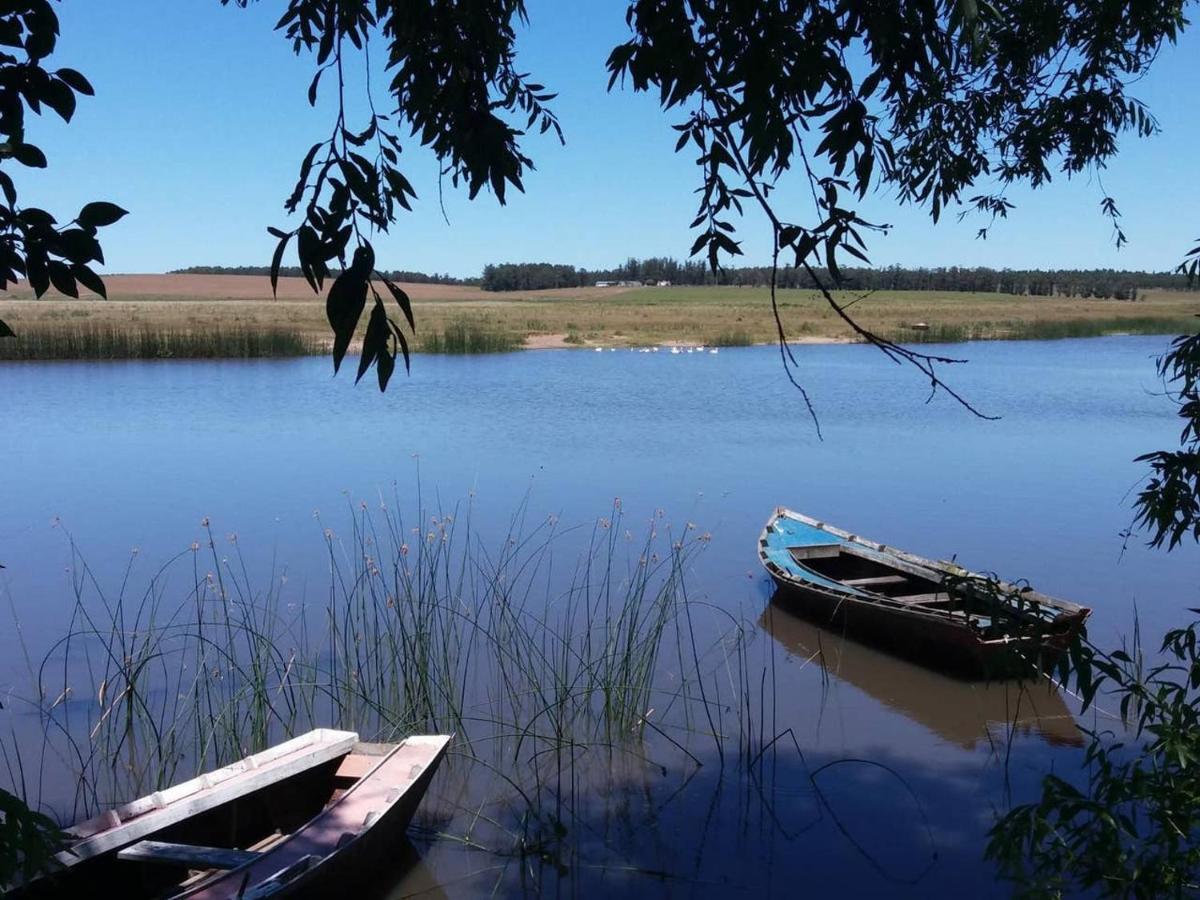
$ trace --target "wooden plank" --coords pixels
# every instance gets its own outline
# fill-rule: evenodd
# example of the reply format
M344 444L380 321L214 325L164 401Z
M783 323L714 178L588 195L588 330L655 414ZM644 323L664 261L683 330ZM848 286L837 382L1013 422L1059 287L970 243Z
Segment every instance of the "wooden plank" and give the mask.
M843 584L856 586L864 586L894 584L904 583L908 580L907 576L901 575L887 575L852 579L842 579Z
M364 776L381 761L381 756L372 756L356 753L350 753L343 759L336 772L336 778L351 778L357 780Z
M287 836L284 832L276 831L275 832L252 844L246 849L250 851L263 852L281 841Z
M366 742L360 741L355 744L351 753L369 756L380 757L385 756L392 752L396 746L395 742L388 743L372 742Z
M118 851L118 858L125 861L154 863L183 866L190 868L228 870L251 862L260 857L260 853L230 848L222 848L144 840Z
M933 593L928 593L896 596L888 599L908 605L914 605L925 604L937 601L944 601L950 599L948 594L944 592L937 592Z
M248 852L252 852L257 855L267 850L287 837L287 834L277 831L244 848ZM197 871L178 885L180 892L207 881L222 870L206 869Z
M840 555L842 544L838 543L831 544L800 546L789 548L791 554L795 559L800 560L815 558L828 558Z
M318 729L220 769L129 804L75 827L70 831L84 838L56 856L61 864L68 867L81 861L132 843L162 829L225 803L247 795L345 755L358 740L358 735L352 732Z

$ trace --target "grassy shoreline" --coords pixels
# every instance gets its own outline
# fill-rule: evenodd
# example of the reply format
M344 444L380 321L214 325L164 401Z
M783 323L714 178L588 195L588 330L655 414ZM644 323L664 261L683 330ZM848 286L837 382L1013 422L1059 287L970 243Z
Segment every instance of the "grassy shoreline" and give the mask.
M272 299L265 279L248 277L167 276L139 283L149 276L113 276L108 301L51 297L36 302L20 291L0 296L0 319L9 323L19 336L0 341L0 359L246 358L327 353L329 334L322 300L303 285L281 285L279 299ZM418 330L410 344L415 352L476 353L545 348L641 347L664 345L748 346L775 342L777 334L767 290L753 288L691 287L492 293L454 286L418 285L411 291ZM938 292L879 292L863 296L842 291L837 297L865 327L888 339L913 343L1045 339L1123 334L1176 334L1197 329L1200 292L1145 291L1138 301L1129 301ZM801 289L778 293L779 311L788 338L801 343L853 342L855 336L820 296Z

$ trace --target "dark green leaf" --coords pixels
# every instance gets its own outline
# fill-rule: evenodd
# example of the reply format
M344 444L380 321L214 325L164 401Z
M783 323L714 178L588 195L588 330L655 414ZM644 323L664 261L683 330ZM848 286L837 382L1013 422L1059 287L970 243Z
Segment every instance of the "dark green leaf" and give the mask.
M310 83L307 93L308 101L311 107L316 105L319 82L324 70L323 68L319 68Z
M411 372L411 366L410 353L408 345L404 335L398 326L388 320L404 358L406 372Z
M367 279L351 269L347 269L338 276L331 286L326 303L327 317L334 334L333 359L336 374L346 353L365 305L368 286Z
M56 76L68 85L74 90L79 93L90 96L94 95L94 90L91 84L82 74L75 70L70 68L62 68L54 72Z
M27 207L20 212L18 217L20 221L28 225L44 229L49 229L56 224L56 220L54 216L48 212L39 208L33 207Z
M45 253L41 247L27 247L27 275L30 285L33 289L36 297L42 297L50 287L50 280Z
M71 261L77 263L84 263L94 261L103 262L101 245L92 233L81 228L64 229L57 237L57 243L56 252L66 257Z
M97 228L114 224L126 215L127 211L113 203L101 201L86 204L78 215L77 220L82 227L89 228Z
M78 288L69 266L56 260L50 260L49 265L49 277L56 290L67 296L78 299Z
M320 271L320 241L314 229L307 224L300 227L297 237L297 249L301 271L315 293L319 293L323 284L323 276Z
M12 155L19 162L28 167L35 168L45 168L47 165L47 160L43 152L37 147L31 144L16 144L12 149Z
M389 291L400 307L411 329L415 331L415 323L410 301L408 294L389 280L385 278L384 282Z
M270 280L273 296L277 296L277 285L283 256L291 236L281 232L276 229L268 229L279 238L276 248L273 254L270 270Z
M346 180L347 185L358 200L369 205L375 197L375 193L361 171L350 160L339 160L341 170Z
M0 170L0 188L3 192L6 200L10 206L15 206L17 201L17 196L15 188L11 178L4 172Z
M87 289L107 300L106 288L101 278L87 266L77 262L71 268L71 272L77 281Z
M356 385L368 370L372 363L389 353L389 331L386 314L383 304L377 300L373 307L363 341L363 347L355 381ZM381 375L381 389L386 385Z
M381 392L385 391L395 369L395 352L385 347L385 351L379 354L376 363L376 367L379 387Z
M28 23L29 30L25 42L25 47L31 59L35 61L43 59L52 53L56 44L58 31L57 19L51 8L47 6L40 9L35 8L36 12Z
M74 93L64 82L53 80L47 80L41 91L41 100L52 109L65 121L70 122L76 108L76 98Z

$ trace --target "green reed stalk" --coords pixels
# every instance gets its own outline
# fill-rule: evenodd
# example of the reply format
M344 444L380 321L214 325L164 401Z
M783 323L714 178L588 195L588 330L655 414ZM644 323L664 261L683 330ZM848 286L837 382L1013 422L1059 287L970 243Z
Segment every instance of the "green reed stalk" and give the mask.
M488 803L495 832L527 848L562 845L599 771L614 765L644 765L651 754L664 753L699 764L693 737L725 759L722 678L732 684L739 759L749 756L753 690L740 626L700 640L697 623L723 617L687 599L686 572L703 539L676 538L656 519L640 541L625 529L619 503L591 528L577 566L568 574L555 571L553 550L582 532L559 529L553 518L529 527L525 508L519 509L505 538L485 543L472 529L470 510L432 515L421 509L409 520L382 503L352 510L344 537L321 524L328 569L328 595L315 606L294 605L272 559L269 580L257 583L235 535L223 547L205 522L206 549L196 545L152 574L139 594L132 565L116 595L108 595L76 551L72 624L41 668L37 686L49 745L78 781L77 812L156 789L194 772L218 766L314 725L354 729L367 738L387 740L414 732L456 732L459 806L476 812ZM75 704L56 700L78 686Z
M235 326L206 331L182 329L153 329L136 326L93 325L20 328L16 337L0 341L0 360L119 360L174 359L234 359L290 357L324 353L323 343L292 330Z

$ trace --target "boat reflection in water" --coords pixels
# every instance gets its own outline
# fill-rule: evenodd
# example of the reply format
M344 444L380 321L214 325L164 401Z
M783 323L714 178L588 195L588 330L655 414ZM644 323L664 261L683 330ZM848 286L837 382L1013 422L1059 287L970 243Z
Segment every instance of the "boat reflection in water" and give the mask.
M857 642L838 633L820 627L788 611L787 602L777 591L760 617L758 624L792 655L824 666L830 676L845 682L936 733L947 741L969 750L1012 727L1017 733L1035 735L1053 745L1082 746L1083 739L1059 689L1048 681L968 682L946 676Z

